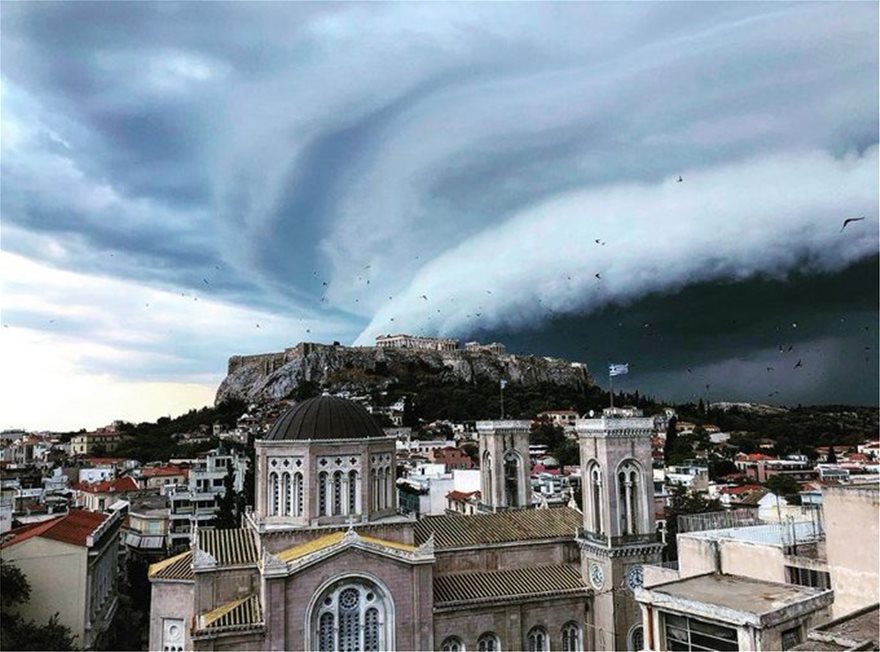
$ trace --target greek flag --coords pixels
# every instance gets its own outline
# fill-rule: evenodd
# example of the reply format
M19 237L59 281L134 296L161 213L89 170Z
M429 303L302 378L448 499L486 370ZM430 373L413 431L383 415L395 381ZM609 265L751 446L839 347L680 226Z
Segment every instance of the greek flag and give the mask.
M628 374L628 363L623 364L609 364L609 376L614 376Z
M500 379L500 386L502 390L507 387L508 381L505 379Z

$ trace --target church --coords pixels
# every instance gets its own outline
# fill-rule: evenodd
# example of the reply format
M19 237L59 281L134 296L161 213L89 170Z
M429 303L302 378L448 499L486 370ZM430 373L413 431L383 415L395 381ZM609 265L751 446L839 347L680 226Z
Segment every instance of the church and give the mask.
M172 652L195 650L441 650L445 652L520 650L642 650L641 613L632 593L642 582L642 564L659 562L663 546L655 533L650 441L652 419L607 417L577 420L582 474L583 512L572 508L532 508L529 478L528 421L478 421L483 513L469 516L456 514L412 520L397 513L395 442L358 403L324 395L298 403L279 418L264 439L256 441L255 507L244 515L242 528L195 530L191 550L151 565L150 649Z

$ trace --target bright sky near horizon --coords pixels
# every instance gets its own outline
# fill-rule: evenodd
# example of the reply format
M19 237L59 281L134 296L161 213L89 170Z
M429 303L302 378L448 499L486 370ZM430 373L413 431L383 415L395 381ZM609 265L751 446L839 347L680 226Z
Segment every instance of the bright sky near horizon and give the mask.
M878 403L878 95L878 5L874 3L284 3L0 3L0 178L2 182L0 427L70 429L102 425L114 419L150 420L210 403L230 355L278 350L302 340L367 344L380 332L407 332L504 341L515 351L583 359L603 383L606 362L630 362L630 374L614 385L671 400L703 398L793 403Z

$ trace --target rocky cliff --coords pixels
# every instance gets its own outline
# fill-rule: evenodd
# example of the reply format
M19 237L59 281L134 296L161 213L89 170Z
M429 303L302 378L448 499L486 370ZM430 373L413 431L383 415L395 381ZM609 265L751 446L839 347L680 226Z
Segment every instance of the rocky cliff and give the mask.
M463 350L441 351L311 344L300 344L281 353L229 358L229 373L219 387L216 398L217 404L234 397L251 403L261 403L290 397L301 382L312 382L332 392L347 390L357 393L399 385L417 386L422 382L458 384L462 383L495 382L505 378L511 385L533 385L548 383L580 390L594 384L585 364L560 359Z

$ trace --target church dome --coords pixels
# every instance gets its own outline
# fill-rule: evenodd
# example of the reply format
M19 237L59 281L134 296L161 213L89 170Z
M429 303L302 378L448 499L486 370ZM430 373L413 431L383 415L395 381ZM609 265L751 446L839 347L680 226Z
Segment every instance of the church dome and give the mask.
M305 400L292 407L277 420L265 438L267 440L314 440L355 439L385 437L385 433L372 416L362 405L353 401L331 396L322 396Z

